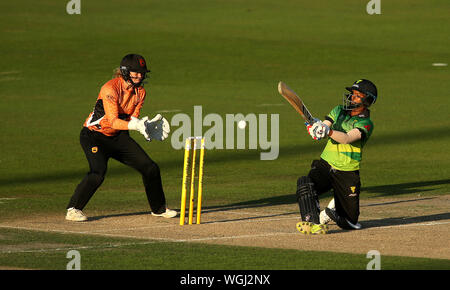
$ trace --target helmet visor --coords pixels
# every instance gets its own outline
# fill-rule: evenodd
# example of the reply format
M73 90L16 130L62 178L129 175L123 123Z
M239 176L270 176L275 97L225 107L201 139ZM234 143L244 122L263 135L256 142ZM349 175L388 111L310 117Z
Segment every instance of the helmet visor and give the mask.
M343 98L343 106L344 110L352 110L360 107L363 106L363 98L362 98L359 96L352 94L354 93L344 93ZM355 99L358 99L361 101L357 102L356 102ZM355 95L355 98L354 97Z

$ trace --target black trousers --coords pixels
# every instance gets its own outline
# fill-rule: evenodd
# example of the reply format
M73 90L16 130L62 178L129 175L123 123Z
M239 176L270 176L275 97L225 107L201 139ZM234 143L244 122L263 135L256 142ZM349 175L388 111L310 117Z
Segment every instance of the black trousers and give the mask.
M359 198L361 186L359 171L340 171L332 168L325 160L321 159L319 160L314 160L311 165L311 169L308 175L314 184L316 190L319 195L333 189L336 209L337 214L342 217L348 219L351 223L356 224L360 213L359 208Z
M151 159L137 142L130 137L128 131L121 131L117 136L107 136L95 131L91 131L85 127L81 130L80 137L80 143L88 161L90 170L81 182L76 188L67 208L73 207L77 209L82 210L102 183L106 174L108 159L112 158L135 169L141 173L148 201L152 212L159 213L165 212L166 202L161 179L160 170L157 164Z

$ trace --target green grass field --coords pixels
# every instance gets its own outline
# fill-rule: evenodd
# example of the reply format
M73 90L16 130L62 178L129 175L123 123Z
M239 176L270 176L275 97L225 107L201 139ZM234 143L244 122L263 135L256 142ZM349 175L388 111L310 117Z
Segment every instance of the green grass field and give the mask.
M364 270L369 260L364 255L350 254L338 254L330 252L321 252L240 247L205 245L194 243L167 243L93 237L87 237L83 235L76 235L52 234L26 231L8 230L1 230L2 236L6 236L7 240L0 243L4 247L11 245L25 245L32 243L47 243L60 244L56 250L35 249L11 251L0 255L0 264L22 268L34 268L58 270L65 269L70 259L66 257L66 253L75 248L80 252L82 269L89 270L138 270L142 269L159 270L202 270L206 269L223 270L318 270L322 269L335 270ZM383 270L402 270L409 269L422 270L449 269L450 261L419 258L397 257L388 256L382 258ZM313 265L308 261L315 261Z
M326 141L312 142L297 114L278 94L276 86L281 79L300 93L311 111L320 118L342 101L343 88L359 78L368 78L377 85L380 97L371 111L376 130L365 148L362 167L363 198L450 194L449 121L449 68L431 65L450 62L450 40L448 36L450 4L447 0L417 0L381 1L382 15L366 14L366 1L281 1L249 0L81 1L81 15L67 15L65 6L68 1L3 1L0 5L1 52L0 87L0 106L3 116L0 165L0 220L17 219L23 216L65 213L65 208L74 189L87 170L87 163L79 144L79 130L94 105L101 85L111 78L112 72L126 53L138 53L145 56L152 72L147 88L148 96L141 115L153 116L158 111L171 111L163 114L169 121L177 112L193 116L193 106L202 105L203 115L210 114L279 114L279 158L271 161L260 161L260 150L211 150L206 153L204 205L255 204L263 200L288 203L298 177L308 172L311 161L319 156ZM62 244L62 248L86 246L92 260L83 262L85 269L364 269L368 261L363 255L190 244L185 253L178 244L157 242L142 245L128 240L0 229L0 248L32 241ZM87 209L112 212L148 210L140 175L112 159L104 183L88 205ZM179 209L183 151L172 149L170 141L146 143L137 132L132 134L160 166L168 205ZM0 266L40 269L66 269L65 251L43 252L10 252L0 249ZM385 257L382 269L450 269L449 260ZM298 262L287 265L279 262L290 258ZM153 252L152 260L138 259ZM108 243L121 245L117 247L101 248Z

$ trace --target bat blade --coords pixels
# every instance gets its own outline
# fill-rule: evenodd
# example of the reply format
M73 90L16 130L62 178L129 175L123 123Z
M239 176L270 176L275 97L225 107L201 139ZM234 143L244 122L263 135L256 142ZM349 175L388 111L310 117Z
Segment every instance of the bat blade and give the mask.
M304 120L310 124L314 123L314 118L306 107L303 102L293 90L289 88L286 84L280 81L278 84L278 90L279 92L291 105L301 116Z

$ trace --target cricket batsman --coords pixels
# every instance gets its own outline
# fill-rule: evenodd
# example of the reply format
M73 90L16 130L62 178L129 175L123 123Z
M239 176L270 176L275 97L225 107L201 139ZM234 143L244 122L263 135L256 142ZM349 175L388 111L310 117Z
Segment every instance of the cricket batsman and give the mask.
M339 105L332 109L323 122L317 119L313 124L306 124L308 132L315 141L328 137L327 143L319 159L313 161L308 175L300 177L297 182L296 198L299 205L302 222L297 223L297 230L305 234L324 234L328 232L327 224L331 219L341 228L347 230L356 230L361 228L358 219L360 213L359 208L359 198L361 187L359 170L362 157L362 150L373 132L374 126L370 118L369 107L377 101L377 87L370 81L363 78L354 82L352 86L346 88L349 92L344 94L343 105ZM330 191L332 188L334 197L325 209L320 213L318 195Z
M118 69L116 69L114 77L102 86L93 110L86 119L80 134L80 143L89 164L89 171L76 188L67 206L66 220L78 222L86 221L87 217L82 211L92 196L103 182L107 169L108 160L112 158L138 171L142 176L146 194L151 210L152 215L167 218L176 217L176 211L167 208L161 178L160 170L158 166L135 140L130 137L129 130L135 130L142 134L147 141L156 140L162 141L167 138L170 131L169 122L158 113L151 121L146 117L139 119L140 112L146 96L146 91L143 85L149 71L144 58L137 54L128 54L122 60Z

